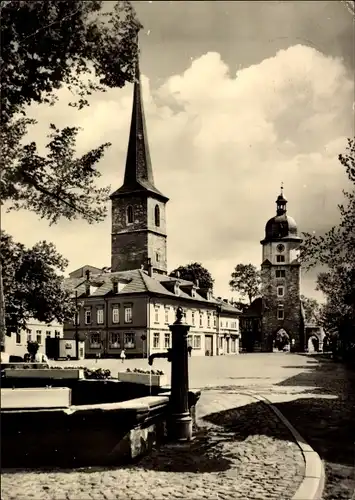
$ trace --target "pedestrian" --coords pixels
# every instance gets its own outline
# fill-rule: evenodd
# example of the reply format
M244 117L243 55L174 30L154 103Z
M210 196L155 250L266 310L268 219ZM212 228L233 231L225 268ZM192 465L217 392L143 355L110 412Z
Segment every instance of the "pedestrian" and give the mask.
M192 346L190 345L188 345L188 349L187 347L188 351L188 354L190 358L191 356L192 350Z
M124 362L126 357L124 348L121 352L120 357L123 364Z

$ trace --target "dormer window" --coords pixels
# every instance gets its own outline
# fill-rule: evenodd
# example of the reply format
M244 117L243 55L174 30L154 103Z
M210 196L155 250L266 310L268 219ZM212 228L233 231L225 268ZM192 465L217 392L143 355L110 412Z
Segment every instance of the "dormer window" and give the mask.
M160 227L160 209L158 205L156 205L155 208L154 213L155 221L155 225L156 227Z
M176 282L175 281L174 288L174 294L179 296L180 294L180 288L178 283Z
M134 215L133 211L133 207L132 206L128 206L127 209L127 223L129 224L133 223Z
M191 297L194 298L196 297L196 289L193 287L191 290Z
M113 289L112 287L113 293L117 294L118 292L118 281L117 283L116 281L112 283Z

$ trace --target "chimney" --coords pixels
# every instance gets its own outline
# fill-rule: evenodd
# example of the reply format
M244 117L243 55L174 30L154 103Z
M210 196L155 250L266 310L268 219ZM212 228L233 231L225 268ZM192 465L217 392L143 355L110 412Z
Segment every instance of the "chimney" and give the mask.
M179 279L180 277L180 271L177 271L176 274L176 278Z
M151 278L153 274L153 268L150 256L148 259L148 274Z
M86 270L85 273L87 281L89 281L90 277L90 270Z

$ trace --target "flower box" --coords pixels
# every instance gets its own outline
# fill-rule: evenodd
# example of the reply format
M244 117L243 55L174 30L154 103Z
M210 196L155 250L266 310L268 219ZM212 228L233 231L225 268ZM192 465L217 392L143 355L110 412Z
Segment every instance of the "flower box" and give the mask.
M68 408L71 403L71 389L67 388L15 388L17 389L1 388L1 406L2 410L17 409L52 408Z
M31 368L27 369L5 369L5 378L24 378L59 379L84 379L84 369L49 369L51 368L44 369L34 369Z
M146 373L126 372L118 372L118 380L122 382L140 384L150 386L154 386L159 387L167 385L167 379L166 375L159 375Z

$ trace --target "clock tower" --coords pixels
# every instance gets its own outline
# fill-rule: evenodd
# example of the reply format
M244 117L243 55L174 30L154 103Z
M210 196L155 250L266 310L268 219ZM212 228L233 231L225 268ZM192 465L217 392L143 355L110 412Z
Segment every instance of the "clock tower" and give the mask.
M151 160L143 105L139 66L137 61L133 94L133 101L131 122L123 185L111 195L112 209L111 270L113 272L151 267L155 273L167 274L167 254L166 205L168 198L161 193L155 185Z
M262 249L261 281L262 303L262 339L264 351L271 351L273 342L278 334L286 332L289 337L291 351L304 351L304 322L300 294L301 265L299 261L299 247L303 240L298 235L297 223L287 213L287 201L283 195L283 187L276 201L276 215L268 221L265 227L265 238L261 241Z

